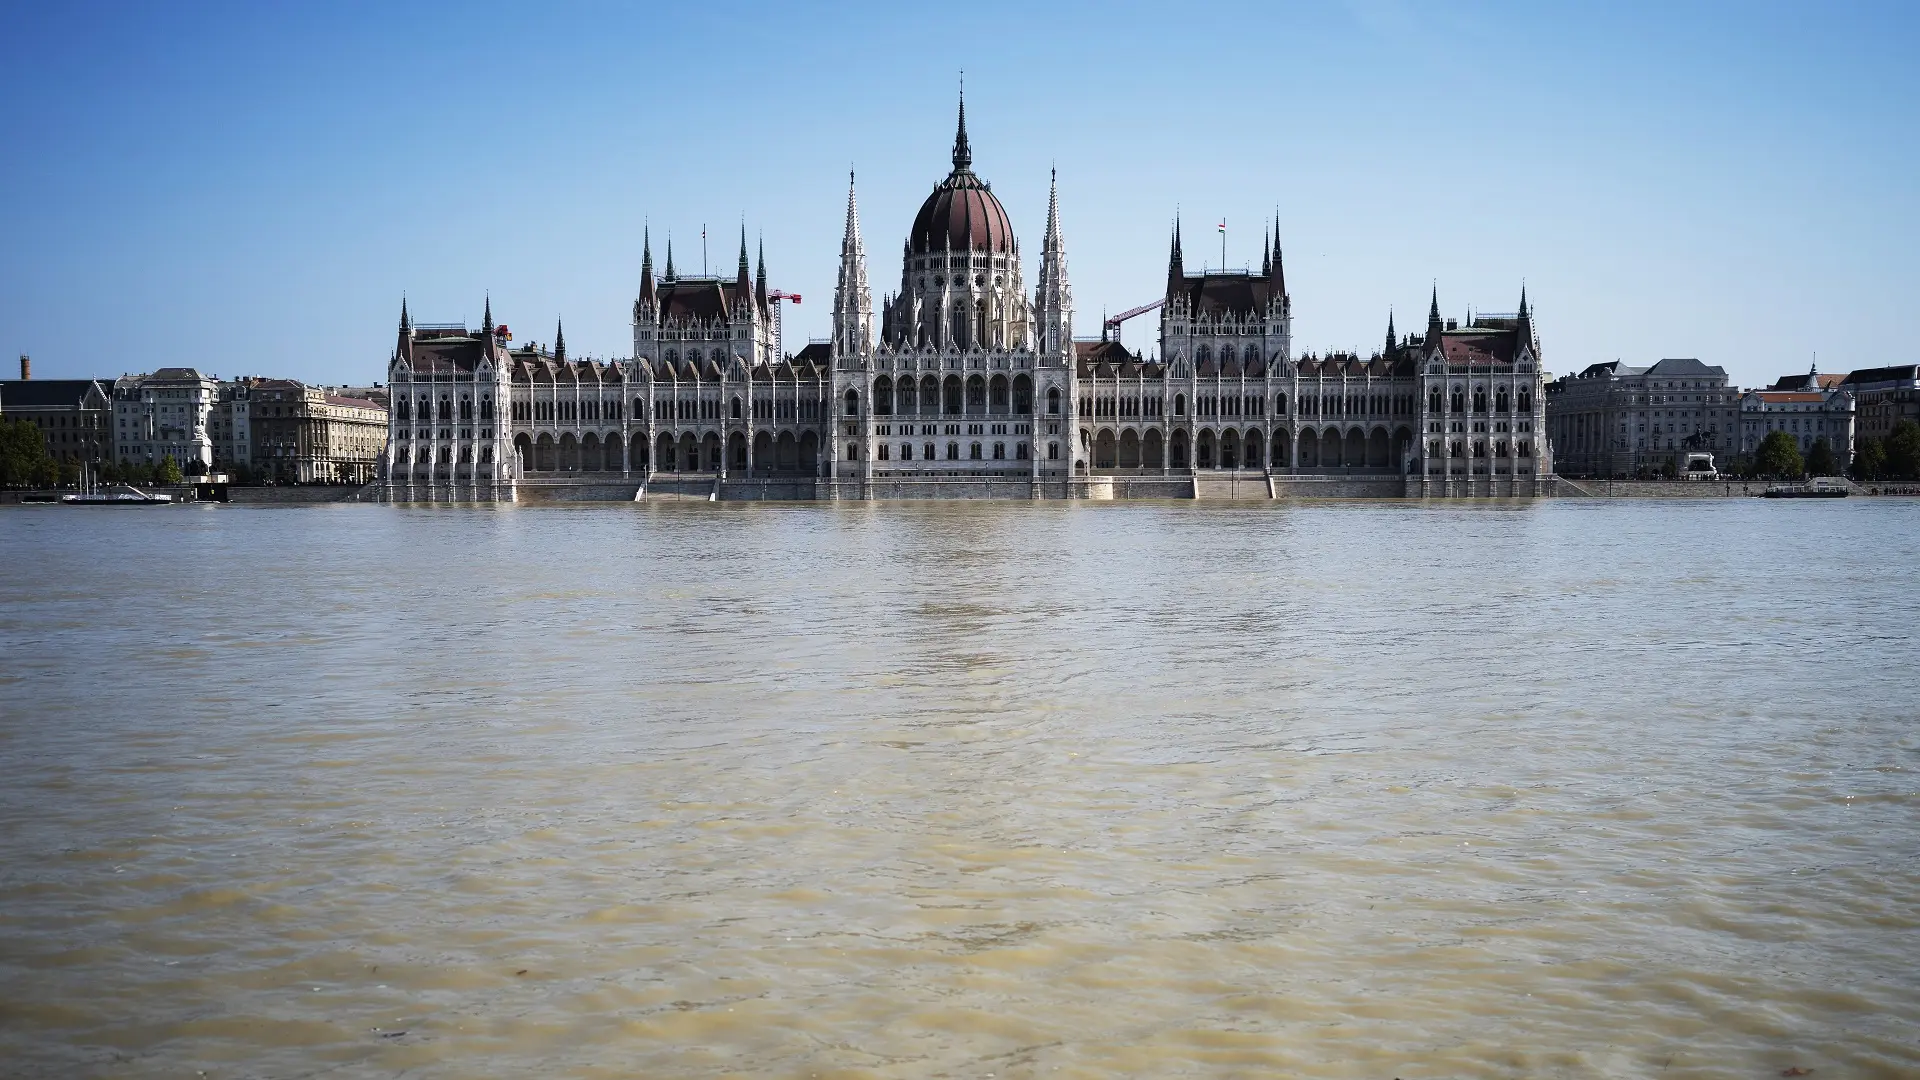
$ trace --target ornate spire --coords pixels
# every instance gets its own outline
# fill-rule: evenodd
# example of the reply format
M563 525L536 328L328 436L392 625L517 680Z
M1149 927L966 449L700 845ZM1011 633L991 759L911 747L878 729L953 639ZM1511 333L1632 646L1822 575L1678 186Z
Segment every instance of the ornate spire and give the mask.
M863 256L864 250L858 222L854 170L849 170L849 192L842 249L843 258L848 255L857 252Z
M1271 238L1270 234L1263 232L1263 261L1262 272L1263 276L1271 277L1273 262L1269 242Z
M563 363L566 359L566 348L564 336L563 321L557 318L555 342L553 352L556 361Z
M1386 346L1384 353L1390 354L1395 347L1396 343L1396 333L1393 314L1390 306L1390 314L1385 336Z
M864 246L859 227L854 175L850 168L846 222L833 309L835 353L846 356L864 355L870 348L872 341L872 302L867 280Z
M1284 301L1290 302L1287 292L1285 280L1282 247L1278 231L1278 209L1276 206L1271 256L1272 269L1269 275L1273 278L1275 289Z
M674 266L670 232L669 234L664 275L664 281L672 281L676 279L676 275Z
M1433 287L1432 295L1428 317L1427 338L1426 343L1430 348L1438 344L1438 338L1443 329L1440 311L1437 301L1437 281Z
M490 299L490 292L486 297L483 319L483 333L488 336L492 335L494 328L494 322L491 314Z
M958 123L952 158L955 172L970 171L972 157L966 128L964 102L964 75L963 73L959 100Z
M764 256L764 242L763 237L759 242L758 249L757 268L755 282L755 296L757 304L761 309L766 310L768 303L768 296L766 272Z
M1071 330L1072 302L1062 233L1059 219L1057 189L1057 169L1050 173L1049 203L1038 282L1037 305L1042 336L1041 348L1047 352L1072 351Z
M1169 293L1184 278L1183 255L1179 220L1176 216L1171 235L1168 273Z
M744 302L752 286L750 272L750 267L745 230L743 221L741 228L736 283L736 292L739 302Z
M1523 282L1519 305L1518 314L1519 318L1526 319L1529 314L1528 303L1526 293L1526 288Z
M656 291L653 273L650 245L650 231L643 227L643 250L642 277L640 289L640 301L651 303L656 298Z

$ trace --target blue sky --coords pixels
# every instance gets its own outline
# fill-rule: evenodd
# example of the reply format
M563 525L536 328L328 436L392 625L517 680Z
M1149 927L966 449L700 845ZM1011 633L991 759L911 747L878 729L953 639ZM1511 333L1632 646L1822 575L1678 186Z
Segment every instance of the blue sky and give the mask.
M0 18L8 59L0 68L0 349L32 353L40 377L109 375L173 364L332 382L382 379L402 291L420 320L477 322L485 292L520 340L548 341L560 316L575 354L626 355L644 224L685 270L698 269L703 223L714 268L732 267L742 221L765 245L773 284L807 297L787 318L788 345L826 330L849 165L856 167L875 295L898 286L898 246L918 204L948 169L957 74L965 68L975 166L1006 204L1030 262L1039 252L1049 166L1057 165L1079 333L1097 334L1099 316L1160 295L1169 218L1184 215L1190 264L1220 261L1215 221L1227 219L1229 266L1258 261L1260 232L1278 210L1300 350L1374 348L1392 306L1402 327L1421 325L1433 281L1448 315L1513 309L1523 278L1537 307L1548 366L1558 373L1603 360L1697 356L1750 385L1819 361L1823 372L1889 363L1916 280L1918 24L1914 5L1435 3L850 5L145 5L13 4ZM1127 343L1148 343L1151 318L1129 324Z

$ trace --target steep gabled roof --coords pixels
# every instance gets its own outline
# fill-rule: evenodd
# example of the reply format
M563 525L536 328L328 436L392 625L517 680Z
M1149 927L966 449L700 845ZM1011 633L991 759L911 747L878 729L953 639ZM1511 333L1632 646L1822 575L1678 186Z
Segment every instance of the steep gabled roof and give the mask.
M1192 314L1197 317L1236 314L1264 318L1270 302L1282 295L1273 277L1250 274L1216 274L1182 277L1171 283L1168 300L1184 296Z
M97 380L80 379L76 380L0 380L0 412L17 409L79 408L91 390L98 390L102 397L110 398L112 394Z

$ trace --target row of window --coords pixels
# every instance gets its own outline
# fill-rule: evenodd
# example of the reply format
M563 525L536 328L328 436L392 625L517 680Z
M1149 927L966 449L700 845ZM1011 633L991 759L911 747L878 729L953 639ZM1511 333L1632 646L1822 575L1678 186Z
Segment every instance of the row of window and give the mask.
M431 447L420 447L417 453L417 459L419 464L453 464L457 461L461 464L475 464L476 450L471 444L459 447L443 446L436 451ZM478 447L478 464L492 464L494 459L493 449L489 444ZM413 459L410 448L402 447L395 450L394 462L398 464L409 464Z
M1491 448L1486 440L1453 440L1447 444L1444 456L1455 458L1487 458L1491 449L1491 457L1506 458L1510 456L1508 440L1501 439L1493 441ZM1527 458L1532 456L1531 440L1520 440L1512 446L1512 457ZM1442 439L1429 442L1429 457L1443 457Z
M416 415L423 422L435 419L435 404L429 395L419 395L417 409L413 407L411 398L402 394L395 402L395 419L404 422L414 419ZM441 421L453 421L457 409L459 421L470 421L474 419L474 404L470 396L463 394L456 404L449 395L443 393L438 400L437 418ZM493 405L490 395L482 395L479 404L479 419L489 421L493 419Z
M986 448L980 441L968 444L965 460L1008 460L1008 450L1006 442L992 443L989 459ZM927 461L939 460L937 443L927 442L920 445L920 459ZM945 460L953 461L962 460L962 445L956 441L949 441L945 447ZM898 445L897 461L915 461L915 445L903 442ZM882 443L877 446L877 461L895 460L895 451L892 444ZM1015 442L1013 460L1027 460L1029 456L1028 442L1024 441ZM849 444L847 456L849 461L860 460L860 448L858 444ZM1050 443L1050 457L1058 459L1058 443Z

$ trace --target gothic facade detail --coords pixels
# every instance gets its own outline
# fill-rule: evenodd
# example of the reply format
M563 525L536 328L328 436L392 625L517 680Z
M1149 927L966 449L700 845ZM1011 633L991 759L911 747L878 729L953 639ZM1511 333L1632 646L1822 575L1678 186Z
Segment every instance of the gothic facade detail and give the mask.
M390 374L396 399L386 472L393 499L511 499L528 485L629 484L634 490L769 498L980 497L1107 497L1117 489L1200 495L1205 485L1262 483L1270 496L1278 480L1367 480L1406 495L1534 495L1550 480L1539 342L1523 289L1517 314L1443 320L1435 288L1425 333L1397 335L1390 318L1384 347L1370 356L1294 354L1292 310L1278 235L1263 246L1260 270L1187 272L1178 221L1172 229L1160 316L1157 356L1132 352L1110 335L1077 340L1057 177L1052 179L1033 291L1025 287L1019 239L991 184L976 173L962 99L948 173L924 200L902 244L900 286L874 306L854 178L850 175L829 337L789 354L781 348L777 292L769 291L764 253L751 265L744 228L734 277L679 275L669 240L663 272L656 276L649 235L643 240L631 359L570 360L559 328L551 346L508 347L511 336L487 314L478 335L459 327L413 327L404 311Z

